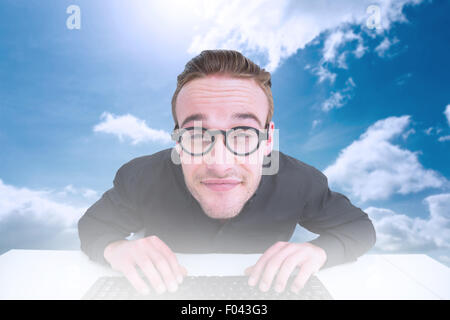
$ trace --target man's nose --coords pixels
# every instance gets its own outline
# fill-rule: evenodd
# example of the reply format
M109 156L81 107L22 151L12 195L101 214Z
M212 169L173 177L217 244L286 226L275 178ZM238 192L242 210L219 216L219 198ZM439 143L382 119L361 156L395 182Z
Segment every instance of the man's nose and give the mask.
M234 154L227 148L225 144L223 135L215 135L215 142L211 150L204 156L204 160L209 167L213 167L219 169L225 170L230 167L236 164L235 163Z

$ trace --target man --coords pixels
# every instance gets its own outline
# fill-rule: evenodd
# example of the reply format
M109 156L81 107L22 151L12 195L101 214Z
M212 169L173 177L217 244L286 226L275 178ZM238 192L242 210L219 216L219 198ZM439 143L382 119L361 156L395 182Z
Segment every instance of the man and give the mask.
M257 263L246 270L249 285L259 287L263 292L272 288L280 292L286 289L287 280L295 269L300 268L289 290L298 292L312 274L323 268L354 260L372 247L375 242L375 232L369 217L342 195L329 190L326 177L313 167L273 149L275 127L272 118L274 108L272 95L270 74L236 51L226 50L207 50L192 59L178 77L177 87L172 99L172 110L175 126L172 137L176 142L175 148L134 159L121 167L116 174L113 188L104 193L101 199L91 206L80 220L78 224L82 250L93 260L108 264L114 269L122 272L134 287L145 294L149 289L136 270L141 269L153 288L159 293L176 291L187 272L178 262L174 252L207 253L263 253ZM321 236L306 243L288 242L297 224ZM267 158L278 164L278 171L271 175L263 174ZM145 238L128 240L129 235L145 228Z

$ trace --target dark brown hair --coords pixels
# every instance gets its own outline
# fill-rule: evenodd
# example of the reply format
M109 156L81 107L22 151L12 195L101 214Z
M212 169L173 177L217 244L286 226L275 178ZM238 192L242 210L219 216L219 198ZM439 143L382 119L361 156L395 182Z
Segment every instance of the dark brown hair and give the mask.
M266 121L266 125L270 124L273 114L274 106L271 88L271 74L237 51L231 50L204 50L198 55L191 59L185 66L184 70L177 78L177 87L172 98L172 113L176 129L178 126L176 115L176 100L179 93L183 86L190 81L199 78L214 74L225 74L233 77L254 79L265 93L268 99L269 107L268 115Z

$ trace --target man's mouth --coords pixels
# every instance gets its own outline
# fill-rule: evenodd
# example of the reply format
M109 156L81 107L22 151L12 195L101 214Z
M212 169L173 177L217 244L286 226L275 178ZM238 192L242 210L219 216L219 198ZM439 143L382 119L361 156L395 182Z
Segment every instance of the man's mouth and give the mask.
M201 183L211 190L216 191L227 191L231 190L242 183L242 181L234 179L207 179L209 180L205 180L201 181Z

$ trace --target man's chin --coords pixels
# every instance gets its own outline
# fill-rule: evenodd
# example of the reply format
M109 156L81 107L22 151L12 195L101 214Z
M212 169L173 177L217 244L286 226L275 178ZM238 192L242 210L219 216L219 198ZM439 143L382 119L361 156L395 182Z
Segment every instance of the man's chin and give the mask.
M243 207L245 203L245 199L242 199L242 191L240 186L228 191L224 192L220 192L212 191L202 185L202 187L195 192L191 192L197 200L204 212L207 216L213 219L230 219L238 216Z
M234 218L234 217L238 216L242 208L232 209L226 208L228 209L220 208L213 208L209 207L207 208L203 207L203 210L205 214L209 217L213 219L221 220Z

